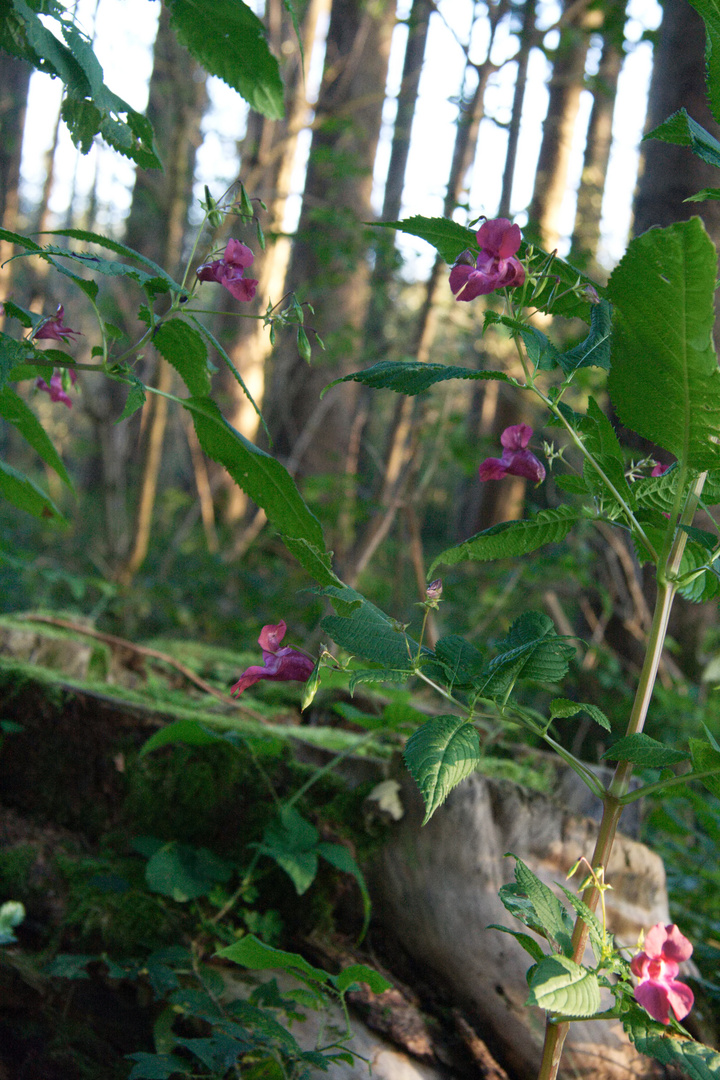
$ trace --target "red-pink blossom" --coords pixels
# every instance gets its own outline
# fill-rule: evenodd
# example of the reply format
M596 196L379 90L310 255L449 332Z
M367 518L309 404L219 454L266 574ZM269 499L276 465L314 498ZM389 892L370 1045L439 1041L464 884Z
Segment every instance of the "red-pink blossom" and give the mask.
M653 477L658 477L663 475L672 466L668 465L670 464L664 465L660 463L655 463L653 468L650 474L652 478Z
M196 270L199 281L214 281L223 285L237 300L245 302L252 300L255 295L258 280L243 277L244 270L254 262L254 255L250 248L239 241L231 238L228 242L222 259L204 264Z
M479 477L483 481L500 479L508 475L524 477L539 485L545 478L546 472L542 464L532 452L526 449L533 432L526 423L507 427L499 438L504 449L500 458L488 458L479 465Z
M35 332L33 336L35 340L46 339L51 339L61 341L68 341L74 336L81 336L81 332L73 330L63 325L64 313L64 305L58 305L56 315L45 320Z
M306 682L314 670L314 663L307 655L292 647L279 647L287 629L285 621L281 620L277 625L264 625L258 640L263 652L263 666L252 666L245 670L231 690L231 695L236 696L258 681L265 679L271 681L295 681Z
M669 1024L671 1008L677 1020L682 1020L690 1011L694 1003L694 995L690 988L683 983L676 980L680 962L689 959L693 951L693 946L675 924L665 925L658 923L649 930L644 941L644 951L639 952L631 961L631 971L640 980L635 990L636 999L652 1018L663 1024Z
M49 385L43 378L39 377L36 380L36 388L44 392L48 393L53 402L61 402L69 408L72 408L72 401L66 392L63 385L63 375L61 371L55 370L52 374ZM69 383L66 379L66 385L74 385L77 379L77 372L72 369L66 369L69 377Z
M521 286L525 280L525 269L515 255L521 244L520 227L504 218L484 221L476 235L481 251L475 259L470 251L464 251L457 260L450 273L450 287L458 300L469 301L480 295L486 295L500 288Z

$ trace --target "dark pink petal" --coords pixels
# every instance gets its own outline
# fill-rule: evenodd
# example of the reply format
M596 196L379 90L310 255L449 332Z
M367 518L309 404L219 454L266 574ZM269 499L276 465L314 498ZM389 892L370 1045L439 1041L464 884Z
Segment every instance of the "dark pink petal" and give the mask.
M651 1017L663 1024L668 1024L670 1004L668 990L664 983L648 980L644 980L635 989L635 998Z
M202 265L196 270L196 275L200 281L210 281L221 282L226 269L225 263L219 259Z
M242 693L246 689L258 681L269 677L269 673L267 668L258 666L251 666L242 674L237 682L232 687L230 691L231 696L236 696Z
M62 387L62 377L60 372L53 372L49 386L44 379L40 378L36 379L36 387L42 391L48 393L53 402L61 402L69 408L72 408L72 401Z
M663 923L657 923L646 934L644 940L644 950L648 957L655 958L662 957L664 948L668 935L668 929Z
M244 302L248 302L254 298L258 282L256 279L246 279L242 278L242 270L231 267L227 267L220 280L221 284L238 300Z
M469 278L471 273L474 273L474 267L464 263L455 266L451 269L449 280L451 290L456 296L458 300L471 300L480 293L467 288Z
M503 288L518 287L524 284L525 278L525 270L521 263L513 257L498 262L497 279L498 282L495 288Z
M479 246L499 259L506 259L516 254L521 244L521 232L519 226L511 223L508 219L500 218L484 222L477 234Z
M501 460L505 462L506 474L526 478L536 484L540 483L545 479L546 473L544 466L528 449L519 451L503 452Z
M275 654L278 650L281 642L285 635L287 628L286 622L282 620L277 624L268 624L262 628L258 641L263 651Z
M682 1020L691 1010L694 1004L694 996L692 991L688 986L681 982L672 980L667 983L668 1001L675 1014L677 1020Z
M528 425L523 423L516 425L512 425L504 429L500 437L501 445L508 450L521 450L527 447L534 430Z
M663 957L667 960L681 962L689 959L693 951L693 947L691 943L680 931L676 924L671 924L665 927L666 935L666 939L662 949Z
M70 328L63 325L64 313L64 309L63 305L58 305L56 315L46 320L34 334L35 340L44 339L49 339L62 341L66 341L75 336L81 336L81 332L75 331Z
M223 260L228 266L233 266L243 268L249 267L254 262L254 255L251 249L241 242L231 238L228 242L224 253Z
M277 655L280 661L277 673L270 677L278 681L297 681L306 682L314 670L314 662L309 658L295 649L288 647L279 651Z
M658 463L656 463L650 473L651 477L658 477L663 475L671 466Z
M495 458L488 458L480 464L478 471L480 481L497 480L504 478L507 474L507 466L502 460Z

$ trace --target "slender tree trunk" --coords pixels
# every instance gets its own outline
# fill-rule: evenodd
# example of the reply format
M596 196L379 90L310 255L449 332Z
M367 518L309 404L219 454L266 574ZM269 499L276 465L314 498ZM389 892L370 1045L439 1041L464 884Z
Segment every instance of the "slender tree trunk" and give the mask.
M511 118L508 130L508 141L498 216L509 218L511 211L511 202L520 130L526 87L529 56L537 35L535 26L536 12L536 0L525 0L520 33L520 42L516 60L518 67L515 85Z
M369 268L366 254L372 238L362 223L373 217L370 200L375 152L379 134L395 6L390 0L367 4L357 0L334 0L328 34L323 80L319 96L299 226L294 243L286 285L315 307L310 322L322 336L327 352L316 352L310 368L299 355L293 337L283 333L274 357L271 388L264 408L277 454L288 457L305 430L323 416L314 439L309 441L300 463L301 471L315 473L342 470L347 456L356 394L348 387L332 392L320 402L320 392L331 379L352 369L358 353L369 293Z
M138 171L126 236L127 244L156 261L176 276L181 270L188 209L191 198L195 157L201 139L200 126L206 103L205 77L170 29L168 8L162 7L155 47L147 116L152 122L164 171ZM167 400L154 394L145 407L146 442L132 547L118 574L118 581L127 585L142 564L148 551L167 417ZM156 356L154 381L158 389L167 392L172 388L173 371L169 364Z
M588 129L583 168L577 200L575 222L572 239L573 260L577 266L594 265L598 250L603 197L612 140L612 127L618 81L623 61L623 53L615 35L608 34L605 38L598 73L593 82L594 99Z
M20 163L27 97L31 68L28 63L18 58L3 54L0 64L0 225L10 231L18 231ZM12 246L0 240L0 299L9 295L13 264L7 261L12 253ZM0 311L0 330L4 321L4 314Z
M266 251L253 244L256 253L253 274L258 280L256 298L248 309L249 314L258 315L266 309L268 302L277 303L282 297L290 253L290 241L282 233L297 147L298 135L308 121L310 109L306 94L306 76L320 20L330 11L330 0L309 0L303 21L302 40L306 71L304 77L298 52L293 65L284 71L284 83L291 96L286 118L281 121L270 121L258 114L250 114L242 159L242 176L250 195L262 197L268 208L267 215L261 215L266 238ZM258 321L242 319L229 326L229 319L222 323L234 338L228 352L256 403L262 403L265 387L265 367L272 349L267 328ZM247 438L254 442L258 428L258 417L252 405L226 367L221 375L223 391L230 404L227 415L231 424ZM229 524L243 517L248 499L237 485L233 483L225 486L224 518ZM284 15L280 37L275 49L278 56L285 52L284 44L293 40L292 25L288 16Z
M598 12L589 13L584 5L578 5L575 0L564 0L562 26L549 86L549 100L538 161L533 197L529 209L530 222L536 227L542 247L550 251L556 247L560 236L560 213L566 190L571 149L583 84L590 28L596 29L603 16Z

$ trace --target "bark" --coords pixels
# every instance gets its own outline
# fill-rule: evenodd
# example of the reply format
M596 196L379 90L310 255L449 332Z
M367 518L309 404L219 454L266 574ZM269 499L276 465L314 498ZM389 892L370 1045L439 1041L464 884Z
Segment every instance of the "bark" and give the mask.
M277 346L265 411L277 455L288 457L307 426L322 417L322 424L300 460L301 471L315 473L342 470L347 455L355 395L345 387L320 399L320 392L331 379L354 369L369 297L369 270L367 251L372 239L363 224L373 216L370 201L374 158L380 127L395 5L388 0L369 5L356 0L334 0L330 19L323 78L318 103L301 213L286 284L316 309L309 321L325 341L326 353L316 353L310 368L298 354L294 339L285 332Z
M147 113L154 127L159 155L163 163L163 171L138 171L126 235L127 244L156 261L174 275L181 273L188 209L191 200L195 155L201 140L200 127L206 101L205 77L170 29L168 8L162 7L156 40ZM167 418L167 400L153 395L144 410L147 435L132 547L118 574L118 580L127 585L144 561L149 545ZM168 393L172 386L173 368L157 356L153 381L158 389Z
M520 33L520 42L516 60L518 67L515 84L512 112L508 132L508 141L498 216L510 218L512 191L527 78L527 73L530 51L538 34L535 28L536 0L525 0Z
M28 86L32 68L28 63L10 55L2 54L0 61L0 223L2 227L11 231L17 231L18 226L20 165ZM13 263L7 261L12 253L12 246L0 240L0 298L9 295ZM5 317L0 311L0 330Z
M256 299L247 308L247 314L260 315L269 302L276 303L282 298L290 251L290 241L282 232L296 154L298 135L308 122L310 109L306 94L306 85L297 48L293 61L283 72L283 79L290 96L286 119L279 121L270 121L259 114L251 114L242 152L242 177L250 196L260 196L268 207L267 215L261 215L266 239L266 251L253 244L256 255L252 273L258 280ZM259 321L240 319L222 323L232 340L228 352L256 403L261 404L265 389L265 366L272 349L267 328ZM226 367L221 374L222 391L230 404L227 414L230 423L248 439L255 441L258 429L258 414ZM330 0L309 0L303 21L302 40L306 73L310 60L319 22L330 9ZM224 517L229 524L243 517L248 499L236 484L222 484L226 490ZM276 55L285 55L288 44L294 42L294 31L289 17L283 12L273 45ZM276 1L268 7L273 27L278 22Z
M622 49L614 35L605 37L599 70L593 84L594 99L588 129L583 168L576 206L575 222L572 239L573 263L582 267L595 265L598 250L603 197L612 140L612 128L617 86L623 60Z
M536 229L542 246L549 251L555 249L560 236L560 212L567 185L570 154L583 84L590 29L597 29L598 19L603 20L600 12L588 13L584 5L579 5L573 0L565 0L559 44L555 53L549 87L549 99L538 162L533 196L529 209L530 222Z

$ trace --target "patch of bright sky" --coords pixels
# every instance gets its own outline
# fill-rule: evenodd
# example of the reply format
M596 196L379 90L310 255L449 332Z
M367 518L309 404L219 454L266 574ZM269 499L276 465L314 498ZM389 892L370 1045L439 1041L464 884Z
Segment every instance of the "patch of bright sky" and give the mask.
M440 216L453 149L458 98L462 90L465 66L462 44L470 39L471 60L481 63L488 49L488 29L484 20L473 21L478 7L472 0L441 0L430 21L428 47L421 79L411 142L401 215ZM601 255L606 262L616 262L626 245L652 56L650 44L638 42L644 30L659 25L661 10L656 0L631 0L626 33L630 49L620 79L613 133L614 141L603 205ZM108 85L138 111L145 109L159 5L135 0L80 0L78 10L81 25L92 36ZM50 208L58 224L64 224L72 195L76 212L86 205L94 186L98 194L97 225L102 228L118 230L130 207L134 175L133 164L98 142L85 157L76 153L65 127L61 125ZM507 136L502 126L510 117L516 67L511 61L518 39L501 23L493 45L492 61L503 66L489 79L476 163L469 181L470 217L497 212ZM236 93L217 79L208 80L210 107L203 123L204 140L198 155L196 194L201 197L205 182L218 196L237 177L237 144L245 129L247 108ZM36 73L31 80L22 167L22 202L29 207L38 202L45 178L46 154L51 145L61 90L60 82ZM522 211L530 200L547 99L548 61L538 49L530 54L528 81L511 206L522 223ZM408 29L399 24L393 38L382 129L375 170L373 204L380 211ZM577 126L567 195L563 209L563 229L567 238L571 232L591 96L584 92ZM291 232L297 221L311 132L300 135L285 228ZM429 245L403 235L398 240L406 260L405 275L411 279L425 276L435 255ZM308 98L315 100L322 71L325 29L321 28L308 68ZM555 0L547 0L541 7L539 26L551 27L560 11ZM411 0L398 0L398 18L406 18ZM591 50L587 71L597 67L597 55Z

